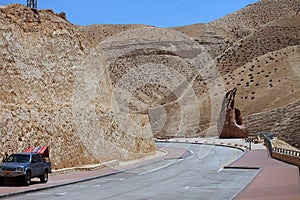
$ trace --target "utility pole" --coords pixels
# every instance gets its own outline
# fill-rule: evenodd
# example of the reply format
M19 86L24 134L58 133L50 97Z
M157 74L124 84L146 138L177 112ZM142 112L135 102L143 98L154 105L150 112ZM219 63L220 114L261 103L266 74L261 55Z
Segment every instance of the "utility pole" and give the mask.
M33 9L37 9L37 0L27 0L27 7L29 7Z

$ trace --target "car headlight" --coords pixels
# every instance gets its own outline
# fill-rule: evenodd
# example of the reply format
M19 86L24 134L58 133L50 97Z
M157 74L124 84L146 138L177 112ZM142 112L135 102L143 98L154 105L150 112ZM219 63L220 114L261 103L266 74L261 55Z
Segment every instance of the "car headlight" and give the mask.
M17 171L23 171L24 170L23 167L17 167Z

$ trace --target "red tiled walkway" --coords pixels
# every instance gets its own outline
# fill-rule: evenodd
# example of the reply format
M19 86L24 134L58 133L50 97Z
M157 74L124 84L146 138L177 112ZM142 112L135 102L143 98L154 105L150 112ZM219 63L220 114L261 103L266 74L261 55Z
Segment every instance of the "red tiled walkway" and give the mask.
M235 199L250 200L287 200L300 200L299 175L299 170L297 166L290 165L280 161L270 158L267 150L263 149L256 149L246 153L245 155L235 162L230 165L230 167L257 167L261 168L261 170L251 183L238 194Z

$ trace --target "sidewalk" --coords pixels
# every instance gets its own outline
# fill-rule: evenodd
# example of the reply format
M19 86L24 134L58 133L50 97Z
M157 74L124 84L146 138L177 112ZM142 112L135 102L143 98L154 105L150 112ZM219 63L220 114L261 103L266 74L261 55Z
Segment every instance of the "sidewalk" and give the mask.
M238 160L231 164L229 167L257 167L261 168L261 170L248 186L247 186L237 195L235 199L248 200L288 200L300 200L299 185L299 170L297 166L290 165L280 161L270 158L267 149L254 149L249 151L242 157Z

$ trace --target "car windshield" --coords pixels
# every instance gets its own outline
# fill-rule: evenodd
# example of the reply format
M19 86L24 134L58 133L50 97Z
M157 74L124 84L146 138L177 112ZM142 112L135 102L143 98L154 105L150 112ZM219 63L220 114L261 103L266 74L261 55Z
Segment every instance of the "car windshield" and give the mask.
M10 155L6 161L7 162L20 162L22 163L29 162L30 158L30 156L28 155L11 155L11 157Z

